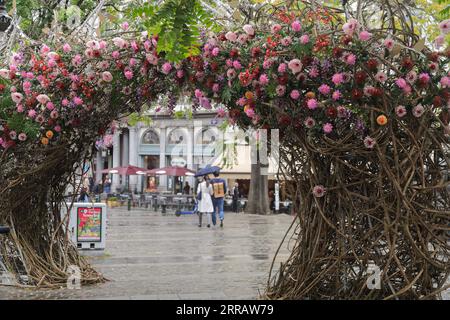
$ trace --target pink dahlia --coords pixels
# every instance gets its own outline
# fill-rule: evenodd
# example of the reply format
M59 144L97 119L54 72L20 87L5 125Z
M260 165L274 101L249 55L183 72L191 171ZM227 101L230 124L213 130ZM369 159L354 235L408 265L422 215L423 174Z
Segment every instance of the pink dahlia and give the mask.
M318 106L317 100L315 99L309 99L307 102L307 107L312 110L316 109Z
M425 111L425 108L420 104L419 104L413 108L412 112L414 116L418 118L422 116Z
M364 139L364 143L365 147L369 149L373 149L375 145L375 140L369 136L366 136Z
M291 70L293 74L296 74L300 72L302 68L302 64L300 60L298 59L292 59L288 64L289 69Z
M312 192L315 197L319 198L324 196L326 192L325 188L323 187L325 186L320 185L316 185L315 187L314 185L313 191L314 192Z
M296 20L292 22L291 27L293 31L297 32L301 31L301 25L299 21L297 20Z
M396 107L395 110L396 115L400 118L405 116L407 113L407 111L405 107L401 105L400 105Z
M328 134L332 132L333 128L333 125L331 123L327 123L323 125L323 129L324 133Z

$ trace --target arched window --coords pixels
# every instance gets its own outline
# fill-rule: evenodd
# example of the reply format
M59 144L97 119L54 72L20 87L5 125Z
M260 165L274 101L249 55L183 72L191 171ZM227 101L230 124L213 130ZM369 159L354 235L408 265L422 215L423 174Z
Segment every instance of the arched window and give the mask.
M142 138L142 144L160 144L160 142L158 134L153 130L147 130L144 134Z
M208 145L212 143L215 143L218 139L218 135L217 130L216 130L211 127L206 127L208 128L204 128L200 133L199 132L196 138L196 144L199 145Z
M185 135L183 130L178 128L176 128L171 131L170 132L168 136L168 144L184 144L186 143L185 139Z

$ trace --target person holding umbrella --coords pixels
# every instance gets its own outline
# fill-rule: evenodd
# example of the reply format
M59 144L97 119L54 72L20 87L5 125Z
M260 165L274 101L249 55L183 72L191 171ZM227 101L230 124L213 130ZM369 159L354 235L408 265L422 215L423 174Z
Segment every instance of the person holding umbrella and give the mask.
M202 215L206 213L208 222L207 227L210 228L211 220L211 215L214 210L213 204L211 196L213 193L212 185L210 183L208 176L204 176L202 182L198 184L197 194L196 198L198 202L199 222L199 227L203 226L202 225Z

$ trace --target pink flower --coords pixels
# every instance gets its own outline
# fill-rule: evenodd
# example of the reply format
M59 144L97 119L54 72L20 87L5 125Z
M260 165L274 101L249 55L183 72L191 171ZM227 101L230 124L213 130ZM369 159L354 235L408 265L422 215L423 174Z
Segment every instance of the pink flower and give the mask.
M369 136L366 136L364 139L364 143L365 147L369 149L373 149L375 145L375 140Z
M278 85L276 88L276 92L278 96L282 96L284 95L286 91L286 87L283 85Z
M318 106L317 100L315 99L309 99L307 102L307 107L312 110L316 109Z
M354 19L350 19L348 22L343 25L343 30L346 35L351 36L352 36L358 25L358 21Z
M25 110L24 109L23 105L19 104L18 106L17 104L17 112L21 113Z
M21 132L18 136L18 140L23 142L24 141L27 139L27 135L26 134L22 132L22 134Z
M278 73L284 73L286 71L287 65L285 63L281 63L278 67Z
M102 74L102 80L106 82L110 82L114 79L113 78L112 74L108 71L104 71Z
M219 90L219 84L218 83L214 83L212 87L212 91L214 92L218 92Z
M129 66L132 67L134 67L137 63L136 59L134 58L130 58L129 62Z
M10 79L10 71L7 69L0 69L0 76L5 79Z
M31 89L32 85L29 81L24 81L23 83L23 87L24 91L29 91Z
M238 70L242 68L242 67L241 63L237 60L234 60L233 63L233 67Z
M255 33L253 26L249 24L247 24L243 26L243 29L246 33L247 34L251 36L253 36Z
M434 39L434 43L436 47L436 48L440 48L445 42L445 36L442 34L438 36Z
M268 59L266 61L265 59L263 63L263 67L264 69L268 69L272 66L273 62L272 60Z
M316 185L315 187L314 185L313 191L314 192L312 192L315 197L319 198L324 196L326 192L325 188L321 185Z
M81 55L78 54L74 56L72 60L72 64L75 66L79 66L81 64L82 60L82 59Z
M387 80L387 76L384 72L380 71L375 75L375 78L378 82L383 83Z
M12 140L15 140L17 138L17 134L16 131L11 131L10 130L9 135Z
M119 51L113 51L112 53L112 57L115 59L119 59L120 55Z
M341 73L337 73L332 76L332 82L337 86L343 82L344 81L343 74Z
M197 89L195 89L194 94L197 99L201 99L199 98L203 97L203 92L201 90Z
M441 31L441 33L446 34L450 32L450 19L449 19L442 21L439 25L439 27Z
M124 73L125 78L129 80L131 80L133 77L133 72L130 70L125 70Z
M328 95L329 94L331 90L329 86L325 84L322 84L318 89L319 92L324 95Z
M50 48L46 45L44 45L46 44L42 45L41 50L40 49L41 54L45 55L49 53L47 52L50 52Z
M14 103L18 104L23 100L23 96L22 94L17 92L13 92L12 94L11 92L11 97Z
M220 118L222 118L226 116L226 110L223 108L221 107L217 109L217 116Z
M255 112L253 108L247 108L245 111L246 115L250 118L253 118L255 116Z
M230 31L225 34L225 38L229 41L234 42L237 40L237 36L234 32Z
M70 52L72 50L70 45L67 43L66 42L63 46L63 51L66 53Z
M289 69L291 70L293 74L299 73L300 72L302 68L302 64L300 60L298 59L292 59L288 64Z
M29 116L27 117L34 118L36 115L36 111L34 109L30 109L32 110L29 110L27 115Z
M297 90L292 90L290 94L290 97L295 100L297 100L300 96L300 92Z
M406 76L406 80L411 84L413 84L417 79L417 73L415 71L411 70Z
M245 106L246 102L246 99L243 97L241 97L237 102L238 105L242 107Z
M443 89L444 88L450 87L450 78L446 76L445 76L441 78L440 83Z
M384 45L389 51L393 49L395 43L393 39L389 38L386 38L383 43Z
M59 116L59 115L58 111L54 110L50 113L50 117L53 119L57 119Z
M297 32L301 31L301 25L299 21L297 20L296 20L292 22L291 27L293 31Z
M48 103L47 101L46 108L51 111L55 109L55 108L54 104L50 101Z
M236 76L236 71L234 69L231 69L227 70L227 78L230 80L234 79Z
M63 99L61 103L62 103L63 106L68 106L69 104L69 100L65 98L66 99Z
M420 104L419 104L413 108L412 112L414 116L418 118L422 116L425 111L425 108Z
M286 37L285 37L282 39L281 39L280 43L284 46L288 46L292 44L292 38L288 36Z
M211 52L213 56L218 56L220 51L221 50L217 47L215 47Z
M201 97L199 101L201 106L205 108L206 109L211 109L211 105L209 99L205 97Z
M345 59L345 62L349 65L354 65L356 61L356 56L353 54L348 54Z
M151 54L146 54L146 59L149 63L153 65L157 65L158 61L158 59L155 55Z
M407 83L406 80L402 78L398 78L395 82L398 87L402 89L405 89L407 87Z
M54 128L54 131L59 133L63 130L62 129L60 125L56 125Z
M129 23L127 22L123 22L121 25L122 29L125 31L127 31L129 28Z
M365 30L361 32L360 31L359 38L362 41L368 41L372 36L372 34Z
M73 101L75 105L81 105L83 104L83 100L79 97L75 97L74 96Z
M280 24L275 24L271 26L271 32L274 33L278 33L282 28Z
M304 122L304 125L309 129L313 128L315 125L315 120L313 118L309 117L307 117Z
M265 74L261 74L259 78L259 83L262 85L267 85L269 83L269 79L267 75Z
M182 77L183 79L184 74L184 71L182 70L177 70L177 74L176 72L177 78L181 79Z
M346 118L348 116L348 112L347 108L346 108L342 106L338 106L337 109L337 114L339 118Z
M407 111L405 107L401 105L400 105L396 107L395 110L396 115L400 118L406 115Z
M171 73L170 72L172 69L172 65L168 62L167 62L163 64L162 67L162 72L165 74Z
M305 34L300 37L300 42L301 44L305 44L309 43L310 39L308 34Z
M331 123L327 123L323 125L323 129L324 133L328 134L332 132L333 128L333 125Z
M308 73L311 78L315 78L319 76L319 72L317 68L316 67L312 67Z
M340 91L338 90L337 90L333 92L332 97L333 100L336 101L340 99L342 95Z
M119 37L116 37L112 39L112 41L116 47L123 48L127 47L126 46L126 41L123 39Z

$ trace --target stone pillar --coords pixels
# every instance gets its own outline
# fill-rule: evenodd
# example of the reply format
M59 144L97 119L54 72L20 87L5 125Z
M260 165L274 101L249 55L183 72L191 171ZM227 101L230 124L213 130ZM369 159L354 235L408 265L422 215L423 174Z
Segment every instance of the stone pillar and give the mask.
M120 146L120 132L116 131L114 134L113 139L113 160L112 167L119 167L120 165L120 157L121 153ZM117 174L112 174L112 181L111 192L115 193L116 192L119 185L120 180L120 176Z
M95 183L98 183L102 178L102 172L101 172L104 168L103 158L102 155L102 151L100 150L97 151L96 160L96 170Z
M160 168L165 167L166 165L166 129L165 125L161 122L160 133ZM167 186L167 176L160 176L159 180L160 182L160 187L164 190L166 190Z
M129 129L129 164L135 166L139 166L138 159L138 144L139 140L136 127L132 127L130 128ZM134 175L130 176L129 175L130 189L133 193L135 189L140 190L140 187L137 186L138 176Z
M122 135L122 145L123 149L121 153L121 166L124 167L128 166L129 164L129 136L128 132L124 131L124 132ZM125 187L127 182L128 178L126 175L122 175L122 182Z

